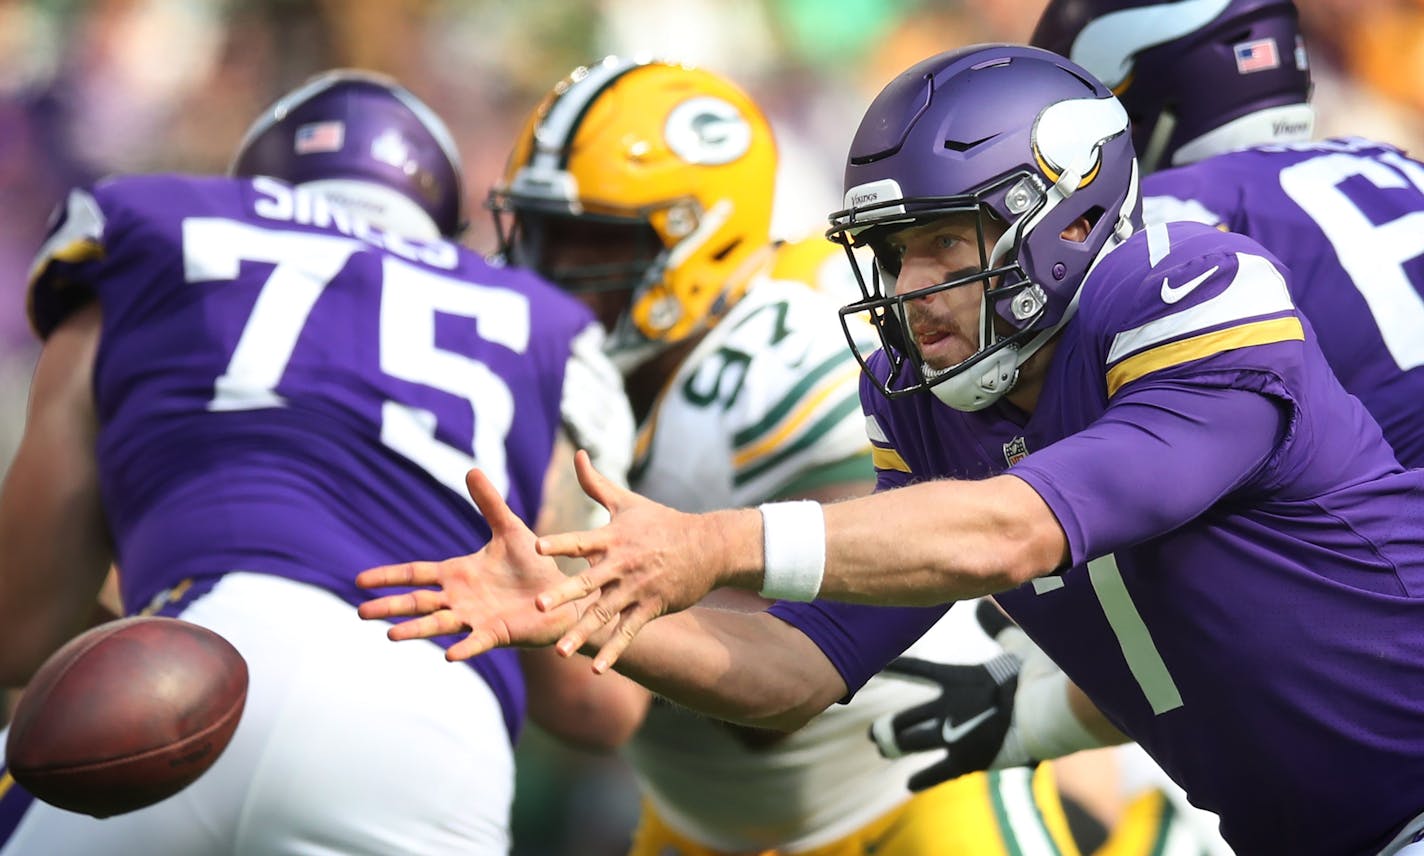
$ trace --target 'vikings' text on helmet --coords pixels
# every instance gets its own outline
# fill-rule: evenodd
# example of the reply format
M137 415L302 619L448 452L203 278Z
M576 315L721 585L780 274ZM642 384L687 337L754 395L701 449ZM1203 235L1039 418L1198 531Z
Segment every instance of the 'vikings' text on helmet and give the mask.
M1315 117L1308 103L1311 89L1309 66L1294 4L1288 0L1051 0L1040 18L1031 43L1067 56L1097 76L1119 96L1133 121L1135 146L1145 173L1253 145L1301 141L1310 138Z
M456 146L446 126L430 108L391 78L364 71L341 69L323 73L282 97L249 128L229 171L236 176L268 175L294 184L310 186L337 200L382 228L415 238L457 237L464 229L462 169Z
M867 314L878 329L890 367L889 377L875 380L883 393L892 397L928 389L948 405L963 410L980 410L1005 395L1017 380L1018 368L1071 318L1082 281L1097 259L1131 233L1140 211L1137 170L1125 109L1100 82L1069 60L1033 47L983 44L942 54L918 63L886 86L868 109L853 140L845 172L845 209L832 214L828 236L845 244L865 298L842 309L842 317ZM881 241L886 233L963 212L977 215L981 245L989 223L1007 229L993 247L980 250L980 270L907 294L895 293L899 257ZM904 332L905 301L946 289L983 285L977 352L957 365L937 369L926 364ZM850 250L867 244L876 252L874 269L867 282ZM1068 240L1062 233L1082 217L1092 224L1084 241ZM857 354L868 371L867 354Z
M625 370L665 346L682 340L714 323L744 293L751 277L768 262L776 146L768 122L752 100L737 86L710 71L664 62L613 57L575 71L544 98L527 122L511 154L505 174L489 196L500 236L500 253L512 263L531 268L571 291L628 292L628 299L610 332L609 347ZM637 236L646 250L617 264L561 265L551 255L557 232L570 229L605 229L603 234Z

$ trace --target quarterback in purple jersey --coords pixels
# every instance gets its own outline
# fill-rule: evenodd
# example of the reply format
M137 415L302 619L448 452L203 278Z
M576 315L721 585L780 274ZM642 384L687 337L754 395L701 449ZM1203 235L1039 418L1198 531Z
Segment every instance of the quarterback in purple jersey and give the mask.
M1341 388L1294 303L1279 263L1251 239L1192 223L1137 229L1138 179L1126 112L1106 87L1073 62L1034 48L990 44L937 55L900 74L869 106L846 161L846 210L833 215L833 233L875 251L877 272L849 313L866 313L882 332L882 349L865 356L864 402L885 475L876 495L828 505L771 503L758 509L683 515L612 484L579 456L582 483L613 515L605 528L537 539L534 549L487 550L441 563L373 568L360 583L403 581L440 590L364 604L363 615L421 614L390 635L407 638L471 629L449 652L462 657L507 644L551 644L568 654L587 644L599 671L613 665L659 692L719 717L791 725L860 687L957 599L991 592L1025 631L1085 690L1114 726L1139 743L1203 806L1221 814L1224 837L1242 853L1401 853L1424 823L1424 622L1424 472L1402 469L1365 409ZM791 600L757 617L685 609L716 585L747 586ZM590 569L567 581L552 566L555 554L588 557ZM479 506L500 514L500 498L478 474L470 481ZM1021 429L1011 449L996 441L1005 422Z
M1309 142L1314 122L1309 61L1295 6L1290 0L1050 0L1036 25L1032 43L1073 59L1111 87L1129 113L1143 177L1143 217L1148 225L1191 220L1252 237L1292 272L1287 286L1298 311L1312 323L1321 351L1346 390L1360 399L1405 467L1424 466L1424 278L1417 260L1424 250L1419 223L1424 214L1424 166L1390 145L1355 138ZM886 720L878 741L895 755L901 734L923 747L927 711L906 712ZM1027 453L1011 424L1000 437L1006 447L1018 442L1017 454ZM943 764L943 776L969 770L962 761Z
M35 262L30 293L31 320L43 341L26 435L0 494L0 635L0 679L18 686L78 627L112 561L127 611L180 616L226 635L250 663L251 687L243 719L224 757L194 785L162 804L101 822L32 802L6 777L0 780L0 853L273 853L328 849L345 853L507 853L515 742L526 711L559 734L595 740L638 721L645 694L628 682L598 687L550 654L532 660L505 650L450 667L437 644L396 659L350 608L363 597L352 579L362 568L416 552L466 549L488 537L489 528L465 496L464 473L475 464L489 472L516 515L534 522L559 448L575 440L611 450L615 471L632 434L617 370L601 354L602 331L585 308L530 273L493 267L450 241L463 227L459 160L442 122L394 80L336 71L293 91L253 125L228 178L163 175L117 178L71 192ZM461 759L430 793L405 780L426 763ZM410 729L395 738L381 723L404 716ZM582 705L607 702L597 726Z

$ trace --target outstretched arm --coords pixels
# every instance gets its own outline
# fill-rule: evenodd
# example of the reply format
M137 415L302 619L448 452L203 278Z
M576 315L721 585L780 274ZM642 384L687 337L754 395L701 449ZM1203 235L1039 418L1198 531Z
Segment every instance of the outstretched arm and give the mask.
M909 605L937 604L1008 589L1060 566L1067 556L1067 540L1049 508L1031 487L1011 475L976 481L934 481L824 506L825 532L807 532L805 549L825 549L820 595L834 600ZM611 523L601 529L540 538L537 547L543 555L579 556L590 561L590 568L539 596L540 609L554 609L598 590L603 595L558 643L559 651L570 654L605 626L615 629L595 659L595 669L608 668L649 619L687 607L720 584L756 590L764 585L764 516L756 508L684 515L605 480L581 453L576 460L580 483L613 514ZM797 532L778 532L773 536L796 546Z
M705 607L697 607L652 621L633 641L615 668L659 695L708 716L742 725L784 731L797 730L847 693L846 685L830 661L806 635L768 612L746 612ZM592 654L596 644L585 649Z
M68 317L48 338L35 369L24 435L0 490L0 629L0 686L20 686L64 642L88 626L112 557L106 522L101 504L95 449L97 425L92 389L92 367L103 320L96 302Z
M836 669L804 634L767 612L750 613L698 608L650 624L618 666L625 674L675 702L715 717L764 728L794 729L844 695L847 689ZM358 575L357 584L367 588L413 584L430 588L374 599L360 606L360 614L368 620L417 615L414 620L392 626L388 634L394 641L468 631L470 635L447 650L447 659L463 659L497 646L547 646L560 637L598 597L546 611L534 608L534 596L565 579L551 559L535 554L533 533L510 511L496 491L476 469L466 477L470 493L492 528L491 540L479 553L438 562L421 562L375 568ZM616 625L601 628L598 642L604 642ZM586 672L587 680L609 680Z
M825 599L891 605L928 605L1006 590L1071 563L1107 554L1178 528L1265 472L1290 420L1279 400L1250 390L1212 387L1180 379L1132 384L1094 424L1036 452L1007 474L976 481L943 480L924 482L822 507L764 506L764 513L748 510L682 516L606 481L580 457L580 482L613 516L604 528L539 539L543 554L581 556L592 562L589 569L539 597L546 610L599 590L604 596L559 643L564 652L581 645L593 631L612 621L618 630L596 658L595 668L611 664L647 619L686 607L715 585L773 589L789 599Z
M619 675L600 675L593 673L588 658L578 657L565 658L550 648L526 648L519 651L520 663L524 672L529 718L546 732L570 744L588 751L614 751L634 735L645 717L650 701L650 693L632 681Z
M564 657L551 648L524 648L519 653L526 686L529 718L542 729L565 742L589 751L613 751L628 741L641 725L650 703L650 692L621 675L600 675L593 672L588 657ZM540 533L559 532L597 525L607 519L605 511L585 495L574 480L574 447L561 431L556 441L545 481L543 505L533 530ZM567 559L569 566L560 568L566 574L576 572L586 564L580 560Z

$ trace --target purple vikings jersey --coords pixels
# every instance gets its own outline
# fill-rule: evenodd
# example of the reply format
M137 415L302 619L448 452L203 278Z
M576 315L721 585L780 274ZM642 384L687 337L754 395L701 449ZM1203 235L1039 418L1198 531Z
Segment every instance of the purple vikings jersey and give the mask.
M464 492L464 473L478 462L524 520L535 516L559 420L561 389L573 338L594 322L583 307L529 274L495 268L448 242L414 242L384 234L328 206L320 196L274 181L156 176L114 180L72 194L36 264L30 309L35 328L45 337L79 304L97 297L104 318L94 377L101 491L115 547L124 603L131 612L209 587L229 569L273 574L320 586L356 605L370 597L352 581L361 569L420 557L435 558L471 552L488 538L488 528ZM501 649L471 661L500 698L513 736L523 713L524 689L515 651Z
M1424 466L1424 420L1418 417L1424 400L1424 165L1388 146L1354 138L1286 146L1270 146L1227 154L1150 175L1143 181L1144 215L1149 222L1192 219L1251 236L1290 269L1292 296L1303 315L1314 322L1322 351L1347 390L1364 401L1403 464Z
M926 395L887 401L866 384L861 387L882 488L940 477L978 478L1007 470L1035 487L1067 533L1072 567L997 596L1000 603L1129 736L1143 745L1199 806L1221 814L1223 835L1242 853L1373 854L1424 805L1424 472L1402 469L1360 402L1342 389L1293 304L1277 263L1250 239L1189 222L1144 229L1104 259L1083 284L1077 316L1062 332L1037 408L1030 417L1004 402L978 413L957 412ZM854 692L944 611L821 603L774 605L773 610L816 641ZM871 366L883 373L887 362L878 353Z

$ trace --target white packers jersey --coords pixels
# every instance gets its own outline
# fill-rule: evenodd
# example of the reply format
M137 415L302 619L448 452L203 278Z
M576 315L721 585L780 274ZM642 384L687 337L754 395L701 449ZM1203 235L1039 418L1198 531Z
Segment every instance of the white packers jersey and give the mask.
M635 491L687 512L750 505L823 485L873 477L858 393L859 367L841 330L837 301L798 282L761 279L696 348L664 390L641 430L630 481ZM870 822L910 798L905 779L932 760L919 756L892 762L881 758L866 733L875 717L931 699L935 692L907 678L875 678L847 705L835 705L799 731L774 742L659 701L626 751L646 796L665 823L680 834L719 851L738 852L774 847L791 851L832 841ZM944 662L979 662L999 652L973 620L973 609L956 608L911 651ZM868 325L859 336L874 336Z
M827 844L858 830L911 798L906 782L911 774L941 758L938 754L914 755L891 762L881 757L867 735L870 723L882 715L933 699L938 690L900 675L872 678L848 704L835 704L800 730L761 747L743 738L735 728L660 701L654 704L642 729L624 750L647 798L667 826L690 839L722 852L733 853L772 849L790 853ZM905 653L940 662L982 662L1002 651L975 622L973 601L959 604Z
M875 478L868 462L870 449L858 400L859 366L848 347L835 302L798 282L763 278L756 281L742 300L704 337L666 386L640 430L629 482L635 490L659 502L689 512L753 505L824 483ZM860 336L874 335L867 325Z

